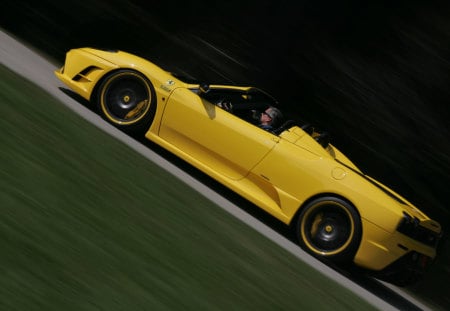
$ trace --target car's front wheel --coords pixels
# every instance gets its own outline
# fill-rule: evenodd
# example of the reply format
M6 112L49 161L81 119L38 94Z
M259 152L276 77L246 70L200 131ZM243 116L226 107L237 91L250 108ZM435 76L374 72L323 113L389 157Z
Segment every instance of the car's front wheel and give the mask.
M317 257L325 259L329 259L336 262L348 262L352 260L360 242L361 236L361 223L359 215L354 207L349 203L339 198L333 197L322 197L313 200L303 207L299 215L296 228L296 232L298 240L305 250Z
M134 133L141 132L148 129L152 122L156 108L156 103L155 92L153 87L146 77L139 73L131 70L120 70L108 75L101 83L98 89L97 98L97 107L102 117L110 123L122 130L128 133Z

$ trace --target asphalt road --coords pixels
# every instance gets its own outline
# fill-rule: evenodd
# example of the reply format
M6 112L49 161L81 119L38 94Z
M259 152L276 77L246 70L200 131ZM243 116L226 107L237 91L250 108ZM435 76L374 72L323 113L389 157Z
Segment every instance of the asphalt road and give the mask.
M130 147L151 161L155 163L174 175L197 191L240 220L294 255L300 260L305 262L335 281L349 289L381 310L430 310L429 308L414 299L398 288L369 278L356 276L341 271L341 273L318 261L302 250L284 235L265 222L251 215L226 197L219 194L216 188L207 186L197 174L181 168L173 161L168 161L152 148L133 139L119 131L105 122L93 112L83 106L77 101L59 89L64 86L55 78L53 71L61 65L52 63L31 49L22 44L7 34L0 31L0 63L30 80L59 100L75 112L96 126Z

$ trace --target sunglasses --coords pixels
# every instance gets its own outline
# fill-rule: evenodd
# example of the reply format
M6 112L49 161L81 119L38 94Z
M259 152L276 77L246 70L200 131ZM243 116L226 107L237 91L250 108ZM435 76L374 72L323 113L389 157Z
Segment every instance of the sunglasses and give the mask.
M271 119L273 118L268 114L269 113L263 112L261 113L267 116Z

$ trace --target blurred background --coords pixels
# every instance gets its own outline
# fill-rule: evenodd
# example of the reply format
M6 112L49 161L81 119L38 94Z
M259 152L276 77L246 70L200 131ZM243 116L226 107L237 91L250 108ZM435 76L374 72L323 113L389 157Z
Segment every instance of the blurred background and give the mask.
M121 49L144 57L167 69L182 72L199 80L215 83L250 84L266 90L279 100L284 112L331 133L333 143L351 158L363 171L391 187L443 225L445 231L436 261L423 281L410 290L416 294L450 306L446 284L450 279L450 243L449 239L450 215L447 193L450 182L450 108L450 3L446 1L289 1L285 0L235 1L175 2L128 0L58 1L54 0L28 1L3 0L0 15L0 27L32 45L58 65L62 65L65 54L69 49L87 46Z

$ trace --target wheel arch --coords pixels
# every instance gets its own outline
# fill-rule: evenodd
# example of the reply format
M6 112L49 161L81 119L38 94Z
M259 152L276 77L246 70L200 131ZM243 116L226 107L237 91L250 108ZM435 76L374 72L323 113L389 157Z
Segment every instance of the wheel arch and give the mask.
M357 213L359 217L359 221L361 222L361 215L357 207L352 201L345 197L341 195L331 192L325 192L323 193L319 193L314 195L310 197L301 204L292 218L289 224L290 227L294 227L296 223L296 221L304 207L308 205L311 202L317 199L325 197L332 197L343 200L344 201L349 204L354 208ZM362 225L361 223L361 228L363 231ZM362 231L361 234L362 236Z
M141 71L137 70L136 68L126 67L119 67L108 71L104 73L101 77L96 83L90 96L90 102L95 104L98 100L99 92L100 87L106 79L118 72L125 70L134 72L143 76L149 83L153 85L152 81L150 80L148 76ZM154 86L153 88L153 92L154 90Z

